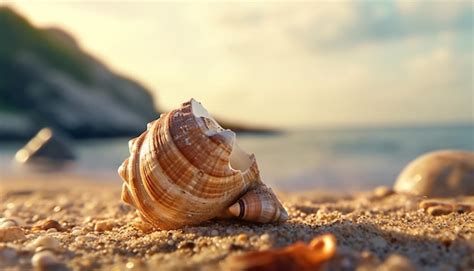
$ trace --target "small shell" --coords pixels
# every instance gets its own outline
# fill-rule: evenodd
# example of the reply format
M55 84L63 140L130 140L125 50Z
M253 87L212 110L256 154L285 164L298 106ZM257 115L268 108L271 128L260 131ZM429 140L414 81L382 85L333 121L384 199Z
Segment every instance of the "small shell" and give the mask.
M229 208L229 212L233 215L244 220L263 223L276 222L282 222L287 220L288 218L286 211L282 212L284 209L273 193L270 188L263 185L255 189L248 192Z
M223 129L198 102L193 100L183 104L181 108L161 115L159 119L147 125L147 131L129 142L130 157L124 161L118 171L124 182L122 192L122 200L136 207L141 217L146 221L161 229L173 229L196 224L223 215L227 209L231 205L246 193L262 186L256 161L254 155L249 155L239 148L235 141L235 135L232 131ZM278 203L281 208L279 212L281 216L285 216L286 212L274 195L270 198ZM278 221L283 219L274 219Z
M395 192L406 192L421 196L438 197L444 197L466 195L474 195L474 153L465 151L459 151L445 150L428 153L419 157L406 166L399 176L394 186Z

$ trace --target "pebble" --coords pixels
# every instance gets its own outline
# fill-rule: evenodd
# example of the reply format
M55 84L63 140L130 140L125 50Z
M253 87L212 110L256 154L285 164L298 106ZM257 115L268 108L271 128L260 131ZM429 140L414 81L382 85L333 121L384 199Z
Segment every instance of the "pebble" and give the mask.
M240 242L247 242L248 240L248 235L244 233L240 234L236 237L236 239L239 243Z
M153 231L154 229L152 225L148 223L144 222L140 220L136 221L134 221L131 223L133 227L143 232L144 233L148 233Z
M60 212L62 209L62 207L60 206L55 206L53 209L54 212Z
M398 270L411 271L415 271L416 269L406 257L396 254L391 254L387 259L384 263L383 262L382 268L378 268L381 270L394 271Z
M45 220L38 223L34 226L32 228L33 231L38 231L45 230L54 229L58 231L62 231L63 229L61 225L58 221L54 220Z
M0 242L8 242L18 240L22 240L26 238L26 237L23 231L20 227L14 226L12 227L0 228Z
M35 249L42 247L45 249L49 249L55 251L59 251L61 248L60 242L56 239L50 236L39 236L33 243L33 245Z
M447 208L452 208L452 204L448 202L437 200L424 200L420 202L419 207L426 210L427 209L431 207L441 206Z
M56 265L59 263L57 258L51 251L45 250L40 252L39 252L34 255L31 260L31 264L36 268L41 270L42 269Z
M433 206L428 208L427 211L430 215L435 216L446 215L452 213L452 208L448 208L444 206Z
M104 231L108 231L112 230L115 225L115 222L112 220L104 220L96 222L95 227L94 225L94 230L96 231L100 231L100 232Z
M390 195L394 193L394 191L390 188L386 186L379 186L373 190L373 193L376 198L383 198Z
M16 226L21 227L26 225L25 221L22 219L17 217L12 217L14 216L10 217L0 218L0 228L8 228L6 227Z
M9 221L4 221L4 222L0 224L0 228L6 228L18 226L14 221L11 221L7 220Z
M72 231L71 234L77 236L82 234L82 230L78 229L76 229Z
M219 235L219 231L216 230L216 229L212 229L214 230L211 230L210 234L212 235L210 236L215 236Z
M270 240L270 235L267 233L266 233L262 235L261 234L260 238L262 241L267 242Z
M58 231L54 228L51 228L46 231L48 233L55 233Z
M35 222L39 220L40 218L41 217L37 214L35 215L31 218L31 222Z

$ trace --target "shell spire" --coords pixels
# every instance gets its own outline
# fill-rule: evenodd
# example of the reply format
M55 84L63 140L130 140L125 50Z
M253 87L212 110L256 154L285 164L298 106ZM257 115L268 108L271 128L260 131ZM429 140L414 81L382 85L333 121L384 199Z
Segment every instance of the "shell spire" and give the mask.
M275 222L285 222L288 218L288 214L276 197L272 190L263 184L248 192L235 203L228 208L229 212L233 215L244 220L264 223Z
M148 124L146 131L136 138L129 141L130 155L117 170L123 181L122 200L135 207L144 220L161 229L173 229L196 224L219 216L242 197L248 197L257 191L267 191L264 193L258 192L258 199L241 201L255 205L255 201L262 200L262 206L270 206L272 201L282 218L287 217L286 212L272 192L261 182L255 156L248 154L237 146L235 132L222 128L196 100L192 99L180 108L161 115L159 119ZM270 219L247 214L244 219L260 222L282 221L283 219ZM266 215L270 207L265 207L261 215Z

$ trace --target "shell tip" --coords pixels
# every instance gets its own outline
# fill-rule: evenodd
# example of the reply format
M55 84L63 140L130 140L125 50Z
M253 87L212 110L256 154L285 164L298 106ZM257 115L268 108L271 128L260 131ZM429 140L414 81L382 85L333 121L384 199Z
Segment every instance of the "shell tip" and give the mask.
M228 210L233 216L238 217L240 216L241 209L240 204L241 203L237 202L235 203L228 208Z

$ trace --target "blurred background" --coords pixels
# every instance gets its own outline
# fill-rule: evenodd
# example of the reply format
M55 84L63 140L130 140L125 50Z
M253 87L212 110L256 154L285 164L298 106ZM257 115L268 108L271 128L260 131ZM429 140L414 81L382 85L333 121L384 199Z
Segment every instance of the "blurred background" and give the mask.
M460 149L474 151L473 22L474 9L471 1L393 1L233 2L214 3L95 1L5 1L0 6L0 180L28 174L73 174L106 181L121 182L115 170L128 155L127 141L145 129L147 123L193 97L201 102L225 127L237 130L240 145L249 152L255 153L265 182L279 189L294 190L317 188L330 190L371 188L380 185L391 185L400 171L409 161L426 152L441 149ZM57 167L38 173L27 166L35 157L42 161L69 161L66 167ZM43 127L51 128L43 131L23 149L19 151Z

